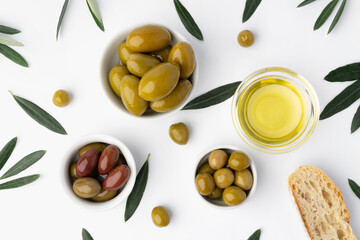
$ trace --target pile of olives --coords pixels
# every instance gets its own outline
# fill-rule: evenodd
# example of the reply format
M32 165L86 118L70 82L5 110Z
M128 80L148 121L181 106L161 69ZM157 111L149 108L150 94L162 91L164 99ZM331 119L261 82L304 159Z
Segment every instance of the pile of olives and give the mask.
M122 65L117 65L112 68L109 74L109 82L113 91L122 101L127 110L131 113L137 116L143 115L149 108L156 112L168 112L179 106L186 98L192 88L191 77L195 68L195 55L191 45L185 42L181 42L175 43L171 48L172 37L168 30L160 26L154 25L147 25L135 29L129 34L126 41L120 44L119 49L119 55Z
M88 199L97 202L103 202L114 198L121 190L124 187L130 176L130 169L127 165L125 159L117 146L100 143L93 143L86 145L80 149L74 163L71 164L70 169L70 174L73 184L73 191L78 197Z
M218 149L211 152L206 162L198 168L195 180L197 189L200 195L213 200L220 199L227 205L233 206L242 203L246 198L253 185L253 177L250 168L250 161L248 156L241 152L232 152L229 158L225 150Z

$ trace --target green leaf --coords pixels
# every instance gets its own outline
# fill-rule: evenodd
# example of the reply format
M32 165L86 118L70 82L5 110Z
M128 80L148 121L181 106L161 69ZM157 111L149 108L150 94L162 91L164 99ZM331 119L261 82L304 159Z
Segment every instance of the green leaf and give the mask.
M58 38L58 36L62 22L67 8L69 0L65 0L65 1L62 8L61 14L60 14L57 26L56 37L56 41Z
M9 91L11 93L15 100L22 109L32 118L41 125L42 125L52 131L61 134L65 135L67 134L65 130L58 121L54 118L48 113L37 105L26 99L20 97L13 94Z
M317 0L305 0L296 7L299 8L307 5Z
M20 31L16 29L2 25L0 25L0 33L8 34L12 35L15 34L20 33Z
M179 17L185 27L189 33L199 40L203 40L203 36L201 31L191 15L187 10L181 3L179 0L174 0L174 4Z
M101 16L98 6L96 2L96 0L86 0L87 4L92 16L96 23L99 28L103 31L104 31L104 27Z
M328 34L332 31L338 22L343 12L347 1L345 0L343 0L341 5L331 25L328 31Z
M43 157L43 155L47 152L43 150L41 150L32 153L26 156L19 161L4 174L0 178L1 179L5 179L12 176L16 175L31 166Z
M29 184L37 180L40 176L39 174L34 174L36 175L32 175L24 177L23 177L13 180L0 184L0 190L2 190L16 188Z
M87 230L83 228L82 231L82 236L83 240L93 240L92 236L90 234Z
M352 180L350 179L348 179L349 184L352 190L359 199L360 199L360 188L358 184Z
M0 53L2 54L9 59L18 64L24 67L28 67L28 64L24 58L17 52L11 48L3 44L0 44Z
M328 118L345 109L348 107L360 98L360 81L356 81L356 82L346 88L338 95L326 105L324 109L320 115L320 120L322 120Z
M22 46L24 45L20 42L6 35L0 34L0 44L3 44L9 46Z
M334 70L333 70L327 75L326 75L324 79L330 82L340 82L351 81L355 80L360 79L360 62L357 63L349 64L338 68Z
M252 16L258 7L261 2L261 0L246 0L245 8L244 9L242 22L244 23L245 22Z
M224 85L209 91L197 97L185 105L182 109L182 110L186 110L199 109L210 107L210 106L218 104L226 100L232 96L233 96L237 88L241 82L242 81L237 81L239 82L236 82Z
M9 141L3 148L0 152L0 171L6 163L9 158L11 155L16 145L17 141L17 137L15 137Z
M124 219L125 217L125 222L129 220L135 212L141 200L147 184L149 167L148 166L148 162L150 154L149 154L145 162L139 172L136 178L135 184L127 200L126 205L125 214Z
M351 133L354 133L360 126L360 106L359 106L356 113L355 114L352 121L351 129Z
M339 0L332 0L323 10L320 15L316 21L314 26L314 30L316 30L320 28L326 21L329 17L335 8Z
M248 239L249 240L259 240L260 238L261 233L261 229L259 229L255 231Z

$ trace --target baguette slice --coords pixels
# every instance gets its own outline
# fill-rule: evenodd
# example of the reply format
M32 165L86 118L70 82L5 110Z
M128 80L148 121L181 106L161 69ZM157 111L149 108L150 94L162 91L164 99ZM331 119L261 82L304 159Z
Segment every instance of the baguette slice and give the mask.
M331 179L323 172L319 169L313 166L300 166L294 173L289 176L288 183L297 206L308 233L312 240L357 240L349 224L350 216L347 208L344 202L343 197L340 191Z

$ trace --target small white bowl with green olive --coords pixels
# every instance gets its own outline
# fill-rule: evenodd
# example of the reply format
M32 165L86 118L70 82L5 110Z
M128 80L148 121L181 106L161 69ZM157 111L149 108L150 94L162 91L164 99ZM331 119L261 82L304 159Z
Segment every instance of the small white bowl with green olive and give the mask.
M122 32L114 39L109 44L105 52L101 63L100 76L104 90L109 99L120 111L129 115L144 118L152 118L163 117L178 111L186 104L186 100L190 99L197 81L198 69L194 50L184 37L176 31L160 25L150 24L131 28Z
M208 149L201 154L199 158L200 159L195 168L194 175L194 182L196 194L206 203L212 206L223 208L232 208L244 205L253 196L256 189L257 181L257 173L254 163L249 155L239 148L234 146L223 145Z
M136 165L133 157L130 151L123 142L110 136L104 135L90 135L82 137L71 145L64 156L64 161L61 170L62 184L67 195L71 200L88 209L101 210L108 210L118 205L128 197L135 183L136 175Z

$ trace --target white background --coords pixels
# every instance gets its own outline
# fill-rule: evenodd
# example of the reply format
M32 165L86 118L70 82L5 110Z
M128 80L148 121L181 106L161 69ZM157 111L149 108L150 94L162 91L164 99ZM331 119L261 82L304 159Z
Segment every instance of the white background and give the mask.
M336 116L320 122L314 134L304 146L292 153L281 155L266 155L249 148L238 136L232 124L230 110L231 100L204 110L183 111L164 119L154 120L135 119L120 112L107 98L101 87L99 73L101 57L107 44L124 29L130 26L149 22L163 24L179 31L189 40L197 54L199 70L199 81L195 92L195 96L221 85L242 79L255 70L270 66L280 66L290 68L307 78L317 92L322 108L349 83L328 83L322 79L330 70L343 65L359 61L360 43L359 20L360 1L350 0L339 23L330 35L326 34L332 18L318 32L312 30L315 20L328 1L319 1L300 9L295 8L301 0L265 0L246 24L241 23L244 1L182 0L184 4L196 20L204 35L204 42L198 41L187 32L178 18L172 0L118 0L98 1L105 27L105 33L101 32L93 21L85 1L70 1L58 41L55 40L56 27L63 1L35 0L0 0L0 24L11 26L23 31L14 38L24 43L24 48L15 47L29 61L30 69L23 68L0 56L0 146L16 135L19 139L15 150L3 172L28 153L41 149L48 150L43 159L25 171L22 175L41 173L41 179L20 189L0 191L0 240L39 239L81 239L81 229L86 227L96 240L115 239L247 239L257 228L262 228L262 240L302 240L307 238L288 191L286 178L301 164L311 164L320 168L330 176L342 191L351 216L351 224L356 235L360 236L360 201L348 187L347 177L359 182L360 131L350 135L351 120L357 108L357 103ZM91 133L109 134L122 140L131 149L139 170L149 152L151 153L148 185L140 205L133 217L125 224L123 219L125 203L107 212L93 212L79 207L67 198L60 183L59 171L65 150L78 138ZM230 211L210 207L197 198L193 183L193 170L200 153L208 148L220 144L230 144L239 146L252 156L258 171L258 187L254 198L245 205ZM34 101L49 112L62 123L69 135L64 136L53 133L36 123L22 111L8 92L8 88L18 95ZM168 137L168 126L181 120L189 126L191 135L187 146L175 145ZM167 228L157 229L150 220L151 209L158 205L165 205L171 211L171 223ZM59 88L68 90L73 96L72 104L60 109L52 104L52 94ZM250 28L255 34L255 44L247 49L239 47L236 40L238 32Z

